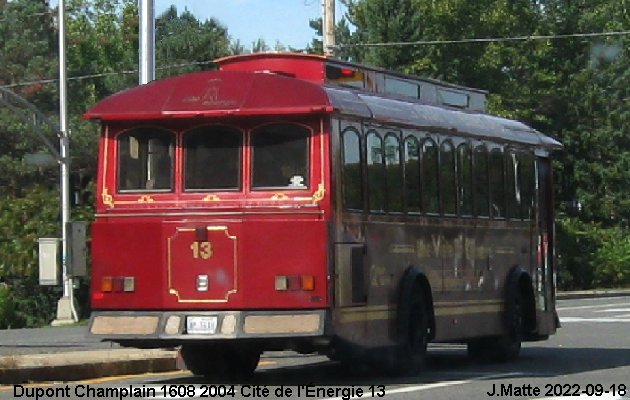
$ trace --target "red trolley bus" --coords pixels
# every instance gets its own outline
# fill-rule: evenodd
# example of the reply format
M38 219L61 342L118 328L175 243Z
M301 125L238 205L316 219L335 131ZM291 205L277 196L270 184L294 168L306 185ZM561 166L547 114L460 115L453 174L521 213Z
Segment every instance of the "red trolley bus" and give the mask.
M217 59L218 70L172 77L115 94L96 105L84 116L102 123L99 157L97 216L94 223L90 334L107 340L141 348L179 346L186 363L195 374L244 374L254 372L262 351L277 349L318 352L343 361L360 359L403 372L416 369L424 359L428 341L466 343L471 356L499 360L516 358L523 340L544 340L558 328L554 294L554 239L550 153L561 144L522 123L485 114L485 92L325 58L299 54L257 54Z

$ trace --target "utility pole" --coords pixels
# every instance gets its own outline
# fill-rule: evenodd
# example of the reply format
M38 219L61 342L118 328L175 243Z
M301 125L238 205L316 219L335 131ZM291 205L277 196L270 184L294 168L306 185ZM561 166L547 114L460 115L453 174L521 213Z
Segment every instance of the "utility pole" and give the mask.
M334 56L335 36L335 0L323 0L323 14L322 21L323 45L324 55L331 57Z
M62 274L63 296L58 302L57 309L57 316L51 325L61 325L70 324L78 321L78 314L74 303L73 286L73 281L70 271L70 258L68 233L70 218L70 178L69 132L67 125L67 89L66 66L66 40L65 7L64 0L59 0L58 7L59 41L59 90L60 130L59 134L60 146L60 175L61 209L62 251Z
M155 35L154 0L140 0L140 13L139 17L140 21L139 43L140 47L139 52L139 84L142 85L150 82L155 79Z

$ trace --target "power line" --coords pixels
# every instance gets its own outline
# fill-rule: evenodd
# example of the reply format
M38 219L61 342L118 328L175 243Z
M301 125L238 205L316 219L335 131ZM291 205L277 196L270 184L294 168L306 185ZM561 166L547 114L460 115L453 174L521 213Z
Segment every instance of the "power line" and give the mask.
M580 37L590 37L623 36L630 35L630 31L618 31L614 32L588 33L561 34L559 35L539 35L519 36L499 38L479 38L455 40L445 40L425 41L403 42L366 43L348 44L340 44L333 46L338 49L356 47L375 47L398 46L429 45L476 43L503 42L533 40L545 40L562 39ZM75 81L113 76L134 74L139 72L137 69L114 72L100 73L71 77L68 78L69 81ZM16 83L7 85L0 86L2 88L10 88L40 84L48 84L57 82L59 79L52 78L33 81ZM189 66L208 65L213 63L212 60L205 61L170 65L156 68L158 70L164 70Z
M587 33L562 34L556 35L536 35L520 36L497 38L477 38L453 40L414 41L412 42L392 42L370 43L342 44L333 46L338 49L356 47L376 47L399 46L439 45L446 44L484 43L493 42L525 41L532 40L546 40L563 39L581 37L593 37L616 36L621 36L630 35L630 31L619 31L615 32Z
M129 75L138 73L139 69L134 69L130 70L126 70L114 72L97 73L72 77L68 77L68 81L76 81L121 75ZM0 86L0 88L12 88L24 86L28 86L38 84L48 84L58 82L59 78L51 78L49 79L45 79L34 81L22 82ZM190 66L208 65L215 63L212 61L202 61L196 62L169 65L156 68L158 70L165 70Z

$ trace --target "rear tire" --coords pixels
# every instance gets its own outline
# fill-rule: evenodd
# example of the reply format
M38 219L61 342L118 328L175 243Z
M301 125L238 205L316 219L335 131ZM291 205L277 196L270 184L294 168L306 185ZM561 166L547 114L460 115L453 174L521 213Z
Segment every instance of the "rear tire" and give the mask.
M394 360L394 372L399 375L413 375L420 371L423 367L426 360L426 355L429 338L429 314L422 289L418 285L413 290L409 304L406 328L406 332L400 332L403 337L403 342L399 347L397 360Z
M261 351L252 347L237 348L236 346L228 345L184 345L181 350L181 354L188 369L195 375L202 375L211 378L244 378L252 375L256 368L260 359Z
M506 319L508 327L508 331L505 335L479 338L468 342L467 350L470 357L478 361L487 362L505 362L512 361L518 358L521 348L521 344L525 327L525 297L520 289L515 296L511 299L511 304L507 304L506 311L507 312Z

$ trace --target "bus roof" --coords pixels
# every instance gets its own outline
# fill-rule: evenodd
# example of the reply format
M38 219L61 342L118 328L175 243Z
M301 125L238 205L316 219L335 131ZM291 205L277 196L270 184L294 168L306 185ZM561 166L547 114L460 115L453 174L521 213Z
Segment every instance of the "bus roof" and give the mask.
M215 64L224 71L271 72L319 83L328 83L360 89L369 92L421 101L427 104L450 106L476 111L486 111L486 91L432 79L382 69L339 60L327 56L280 52L267 52L225 57L215 60Z
M147 84L120 92L105 99L87 111L83 118L106 120L156 120L178 118L215 117L230 115L274 115L319 113L332 111L325 92L317 85L311 82L270 74L256 74L241 72L228 72L209 71L188 74L151 82Z
M262 60L270 60L269 55L256 55L226 58L216 61L221 65L255 62L248 67L241 65L237 68L187 74L156 81L115 94L105 99L86 112L83 118L107 121L137 121L223 117L229 116L280 115L299 115L331 113L369 120L374 123L402 125L416 129L433 129L480 138L534 145L551 149L562 147L559 142L519 122L498 117L472 110L442 106L400 96L371 92L327 81L322 77L321 62L328 59L321 56L299 55L271 56L277 63L268 63L271 69L264 71L259 68ZM309 75L310 78L289 73L283 65L288 63L292 59L303 67L295 70L296 74ZM320 72L316 71L316 60L320 65Z

